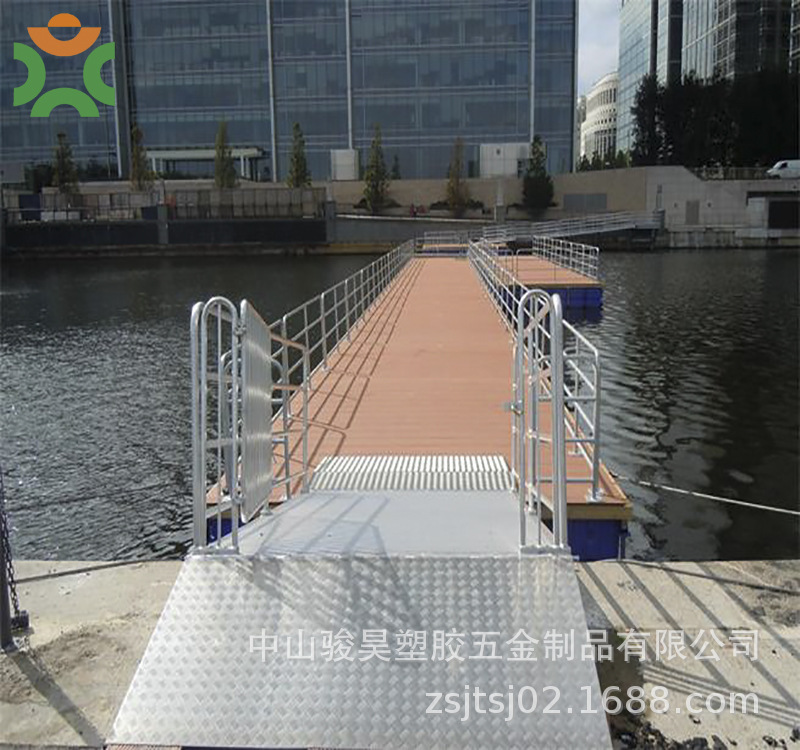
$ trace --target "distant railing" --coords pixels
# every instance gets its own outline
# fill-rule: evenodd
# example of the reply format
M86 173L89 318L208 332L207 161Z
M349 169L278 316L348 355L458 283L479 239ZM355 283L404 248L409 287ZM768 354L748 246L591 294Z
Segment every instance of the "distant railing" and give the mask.
M416 248L418 254L449 255L465 255L467 251L467 244L470 239L476 239L480 233L476 231L443 231L439 232L425 232L421 240L417 239Z
M169 220L192 219L287 218L322 217L325 191L320 188L263 187L259 188L238 187L227 189L192 189L168 188L157 181L149 191L94 192L66 194L48 192L31 198L38 198L38 205L27 205L23 207L6 207L8 224L31 222L73 222L155 220L160 206Z
M691 168L691 170L696 176L703 180L758 180L769 179L767 171L770 167L737 167L715 166Z
M661 228L662 223L661 212L652 213L614 212L543 222L517 222L488 226L483 229L482 237L491 241L504 243L527 239L533 236L563 237L596 234L621 231L629 229L644 229L653 230Z

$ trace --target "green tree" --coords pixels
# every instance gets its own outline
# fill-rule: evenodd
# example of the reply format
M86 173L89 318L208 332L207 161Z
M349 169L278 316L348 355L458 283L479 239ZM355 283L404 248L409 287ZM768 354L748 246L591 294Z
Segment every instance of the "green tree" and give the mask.
M546 169L546 154L544 144L537 134L532 141L529 162L523 180L523 202L525 206L532 214L543 210L550 206L554 193L553 182Z
M36 193L40 193L43 187L54 185L54 163L39 163L26 166L24 172L26 186L29 192Z
M364 197L368 210L374 214L380 212L387 200L390 181L383 154L380 126L376 124L367 164L364 175L365 186L364 191Z
M130 180L135 190L140 191L149 190L152 186L155 177L154 173L150 168L148 162L147 152L143 142L143 131L134 123L131 130L131 161Z
M462 175L463 167L463 143L460 137L457 137L454 144L452 157L448 170L447 195L447 202L451 211L455 217L459 217L463 216L469 199L468 189Z
M390 176L392 180L401 180L401 175L399 159L396 153L393 158L391 172Z
M798 133L800 129L800 74L780 70L764 70L750 75L736 76L729 92L730 115L733 125L731 161L737 166L771 166L779 159L798 156Z
M215 185L219 188L230 188L236 186L236 174L231 149L228 142L226 122L223 120L219 125L216 136L215 145Z
M598 152L594 150L592 157L590 165L590 169L593 171L599 171L603 169L603 163L601 158Z
M631 110L633 117L633 142L632 155L633 163L638 166L655 165L660 158L662 147L662 131L660 123L662 109L663 88L658 82L655 75L646 75L642 80L636 93L634 104Z
M583 154L580 159L577 166L577 171L591 171L591 164L586 154Z
M630 165L629 155L621 150L618 150L614 158L614 168L620 169L623 168L628 168Z
M292 188L300 188L311 184L311 175L307 163L304 136L299 123L295 122L293 126L293 140L289 171L287 179L288 186Z
M57 186L60 193L68 195L76 193L78 189L78 178L77 169L74 161L70 144L65 133L59 132L57 135L57 144L55 150L55 157L53 167L53 182Z

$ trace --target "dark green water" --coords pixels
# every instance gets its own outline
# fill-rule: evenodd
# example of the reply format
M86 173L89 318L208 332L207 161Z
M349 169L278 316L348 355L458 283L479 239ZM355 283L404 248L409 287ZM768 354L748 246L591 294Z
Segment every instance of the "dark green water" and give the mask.
M27 558L141 558L178 556L188 547L190 520L190 484L188 318L192 302L216 294L249 299L270 320L346 276L371 259L355 256L304 258L239 257L235 258L98 260L6 264L2 270L0 309L2 316L0 416L0 451L12 519L15 554ZM607 292L601 320L579 325L601 349L604 369L603 458L616 471L636 478L788 508L798 508L798 392L798 252L765 250L603 254L600 267ZM797 556L800 527L793 517L743 509L625 485L637 504L629 553L644 558L723 559Z

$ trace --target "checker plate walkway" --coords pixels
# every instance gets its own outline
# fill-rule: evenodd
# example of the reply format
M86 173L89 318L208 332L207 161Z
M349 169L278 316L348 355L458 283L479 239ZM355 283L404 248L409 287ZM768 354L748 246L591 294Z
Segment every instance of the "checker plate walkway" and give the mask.
M601 705L594 661L581 659L586 623L572 561L567 555L519 555L515 543L516 505L508 492L399 493L341 493L312 493L243 529L240 554L194 555L186 560L117 718L111 740L117 744L223 747L438 748L610 748L605 713L582 713L589 693L592 707ZM472 704L468 719L463 722L465 686L503 694L505 713L477 714ZM425 660L403 661L394 636L409 630L426 632ZM352 660L328 661L322 638L325 631L353 636ZM367 630L386 632L391 660L362 659L361 644ZM544 643L548 631L575 635L574 658L546 658ZM435 658L436 632L464 633L461 660ZM533 713L522 713L515 701L513 718L508 721L508 687L535 689L538 703ZM461 713L425 713L436 692L457 694ZM459 530L458 508L471 518L471 508L480 507L495 526ZM521 631L540 643L515 662L512 641ZM296 656L300 629L307 655L312 635L316 639L314 660L287 658L287 637L291 639L291 653ZM409 534L424 507L435 507L429 527ZM493 652L481 643L495 642L498 659L468 658ZM526 710L532 705L532 690L524 689L521 700ZM558 714L542 711L555 697ZM271 635L279 636L273 654Z

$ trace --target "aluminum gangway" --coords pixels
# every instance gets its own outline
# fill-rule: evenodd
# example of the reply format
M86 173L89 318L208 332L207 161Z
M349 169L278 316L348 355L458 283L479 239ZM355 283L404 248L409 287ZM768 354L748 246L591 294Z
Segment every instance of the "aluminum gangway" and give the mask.
M591 393L578 394L570 371L576 366L590 380L562 319L559 297L532 289L517 299L509 274L488 242L472 241L466 258L419 259L409 242L270 326L251 305L216 297L193 308L191 317L194 546L183 566L117 716L110 740L113 744L217 747L444 748L610 748L594 659L568 539L567 515L568 457L580 449L593 461L600 447L575 406L591 404ZM510 463L497 454L345 454L311 457L308 437L321 428L308 403L355 367L356 353L374 326L391 349L415 301L401 292L432 262L473 281L453 293L452 304L472 305L494 321L484 334L508 336ZM433 307L449 304L444 291ZM427 291L417 286L416 305Z
M649 213L623 212L611 212L550 221L534 222L511 222L502 224L488 225L481 232L482 237L491 241L504 243L524 241L532 237L557 237L564 238L614 233L630 230L646 230L653 231L663 228L663 217L660 211Z

